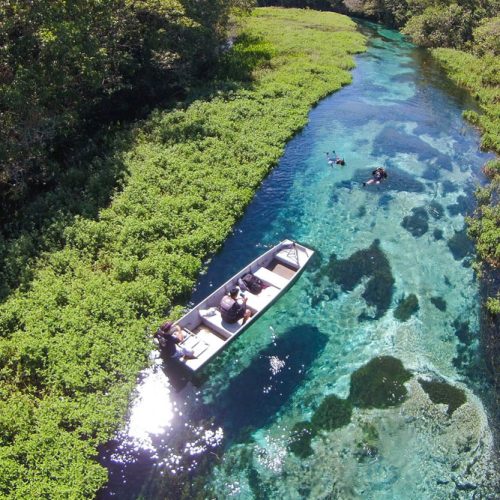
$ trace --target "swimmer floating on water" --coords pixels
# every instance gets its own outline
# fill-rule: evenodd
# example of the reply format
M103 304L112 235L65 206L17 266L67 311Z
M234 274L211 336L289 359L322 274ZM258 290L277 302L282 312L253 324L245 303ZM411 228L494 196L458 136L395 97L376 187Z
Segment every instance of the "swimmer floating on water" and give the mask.
M371 184L380 184L380 182L387 178L387 173L383 167L377 167L376 169L372 171L372 174L373 178L365 182L363 182L363 186L365 186Z
M336 165L344 166L345 164L345 160L336 154L335 150L332 151L333 156L330 156L329 152L326 152L327 160L329 165L333 165L338 164Z

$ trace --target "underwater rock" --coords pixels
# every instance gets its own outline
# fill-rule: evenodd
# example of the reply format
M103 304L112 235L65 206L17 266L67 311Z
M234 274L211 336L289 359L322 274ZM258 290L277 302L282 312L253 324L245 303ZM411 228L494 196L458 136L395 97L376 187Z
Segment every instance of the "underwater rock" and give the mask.
M337 260L335 253L330 256L329 263L319 271L319 276L327 276L330 281L339 285L344 292L351 292L364 276L370 276L362 296L366 300L367 304L376 308L376 313L374 318L368 317L370 319L377 319L383 316L390 306L393 291L394 279L388 259L380 248L380 241L375 239L371 246L367 249L357 251L345 260Z
M397 307L394 312L394 317L400 321L403 322L407 321L411 316L419 310L419 305L417 296L414 294L410 294L408 297L400 299Z
M460 231L456 231L453 237L447 241L448 246L455 260L461 260L467 256L473 254L473 244L470 238L467 235L465 228Z
M334 395L330 395L325 397L311 419L311 423L313 432L316 433L321 430L333 430L345 426L350 422L352 413L352 406L349 400L344 400Z
M446 311L447 307L447 302L441 297L437 296L435 297L431 297L430 301L435 307L441 311Z
M460 214L464 215L472 211L472 201L465 196L461 195L458 196L455 204L449 205L447 207L448 211L451 216L455 216Z
M378 448L379 434L377 430L374 425L367 423L362 426L363 433L363 437L361 441L356 444L356 449L354 455L358 462L362 462L368 458L372 458L378 455L379 451Z
M424 207L417 207L412 209L412 215L404 217L401 226L407 230L415 237L419 237L426 233L429 229L428 222L429 217L427 211Z
M466 402L466 396L463 390L444 382L435 380L427 381L423 379L418 379L419 382L423 389L429 396L432 402L437 404L442 403L448 405L447 415L451 416L455 410Z
M473 338L472 332L470 330L469 323L468 321L460 322L457 317L452 324L455 329L455 334L458 338L463 344L468 345L472 342Z
M458 191L458 189L454 183L448 180L446 180L442 182L442 191L443 195L450 194L448 193L453 193Z
M434 239L437 240L442 240L444 235L443 231L439 229L435 229L433 232Z
M429 203L429 205L428 210L431 216L436 219L440 219L442 218L444 214L444 210L443 206L439 203L434 200Z
M367 211L366 207L367 206L363 205L359 207L358 208L356 215L359 218L363 217L366 215Z
M349 398L353 405L363 408L385 408L401 404L406 399L407 391L403 384L412 377L411 373L405 369L401 361L391 356L380 356L372 359L368 364L362 366L351 375L351 384Z
M416 135L407 132L402 128L397 128L391 125L386 125L375 138L372 153L375 157L387 155L395 156L402 153L412 154L416 154L419 161L428 163L433 159L438 164L440 169L452 170L452 166L451 159L447 156Z
M295 424L292 429L288 446L288 449L297 456L301 458L306 458L313 453L311 446L311 440L314 436L312 425L310 422L303 421Z

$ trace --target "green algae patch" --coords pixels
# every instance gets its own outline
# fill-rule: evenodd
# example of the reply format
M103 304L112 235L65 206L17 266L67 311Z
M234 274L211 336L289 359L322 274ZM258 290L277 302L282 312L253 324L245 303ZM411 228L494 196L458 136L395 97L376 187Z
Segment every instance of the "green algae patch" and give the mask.
M321 430L333 430L345 426L350 422L352 413L352 405L350 401L342 399L334 395L328 395L322 402L314 414L311 420L312 428L315 433Z
M380 247L380 241L376 238L369 248L356 251L346 259L338 260L336 254L331 254L328 264L321 269L318 275L320 277L326 275L330 281L339 285L344 292L350 292L359 284L364 277L369 277L362 295L368 305L375 308L375 313L373 317L363 314L360 319L380 319L389 308L392 299L393 287L395 282L388 259Z
M380 356L373 359L368 363L357 370L351 375L351 385L349 399L353 405L363 408L385 408L399 405L404 401L407 395L407 391L404 385L411 377L411 372L405 369L401 361L391 356Z
M447 303L442 297L438 296L434 297L431 297L430 301L437 309L444 312L447 308Z
M310 422L303 421L295 424L290 435L290 440L288 445L288 449L297 456L301 458L306 458L313 453L311 446L311 440L314 436L313 427Z
M401 226L411 233L415 238L421 237L423 235L429 230L428 220L429 218L428 213L425 207L417 207L412 209L412 215L405 216L401 224Z
M410 294L409 296L400 300L397 307L394 312L394 317L400 321L403 322L407 321L409 318L419 310L419 304L417 296L414 294Z
M313 437L323 430L330 431L340 428L350 423L351 419L353 406L349 400L340 398L333 394L325 397L312 417L311 422L303 421L296 423L292 429L289 440L288 449L297 456L301 458L306 458L312 454L311 441Z
M447 414L451 416L455 410L466 402L466 396L463 390L444 382L434 380L428 381L419 378L419 382L423 389L429 396L432 402L438 404L438 403L447 404L448 406Z

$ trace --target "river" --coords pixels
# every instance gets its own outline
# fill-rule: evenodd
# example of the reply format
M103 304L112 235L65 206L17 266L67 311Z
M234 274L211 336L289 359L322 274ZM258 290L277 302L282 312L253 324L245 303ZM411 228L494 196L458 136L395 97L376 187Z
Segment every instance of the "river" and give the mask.
M101 462L108 467L111 479L99 498L374 498L394 499L488 497L495 489L493 439L486 409L489 392L479 345L479 286L472 267L473 249L464 232L464 217L474 209L473 189L484 181L480 168L490 156L479 151L479 134L460 117L463 109L475 106L465 93L453 86L425 51L415 48L394 31L366 23L361 28L369 37L369 50L357 57L352 84L327 98L311 111L308 124L287 146L279 165L270 173L220 253L211 260L191 299L194 304L268 247L288 236L314 247L319 257L287 293L206 369L200 380L188 381L181 374L164 368L153 352L153 366L143 373L126 427L101 454ZM350 403L350 422L342 426L333 425L321 412L332 400L330 394ZM377 165L385 165L389 178L380 185L362 186ZM334 150L347 161L344 167L328 165L325 153ZM396 380L404 366L405 386ZM320 430L306 432L312 421Z

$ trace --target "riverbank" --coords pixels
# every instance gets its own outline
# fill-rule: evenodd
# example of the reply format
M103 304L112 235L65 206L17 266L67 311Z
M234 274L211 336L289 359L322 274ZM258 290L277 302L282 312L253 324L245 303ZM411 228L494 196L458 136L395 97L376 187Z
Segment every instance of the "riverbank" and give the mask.
M130 134L132 144L117 143L113 157L105 160L117 171L124 172L121 192L116 192L109 207L100 211L96 218L80 216L65 222L60 250L46 252L25 271L29 278L22 288L8 295L0 307L2 398L0 411L2 446L0 492L6 496L30 498L70 496L74 498L91 497L106 481L107 471L95 461L98 446L109 440L124 417L138 371L147 364L151 343L149 328L154 328L165 314L179 314L205 259L218 250L264 178L280 157L287 141L306 124L308 110L322 98L352 81L349 71L354 65L352 54L364 50L364 42L353 21L339 15L295 10L259 9L247 20L245 28L226 58L219 84L198 91L205 97L169 113L159 111Z
M483 169L490 182L485 186L477 188L476 195L478 205L474 215L468 218L468 232L475 240L478 259L477 265L481 281L484 301L484 310L482 318L481 339L487 362L488 368L496 390L496 397L493 410L495 427L497 431L497 442L500 442L499 418L500 412L500 370L498 364L500 356L500 208L498 201L500 194L500 127L500 89L500 63L497 57L487 54L480 57L473 54L451 49L433 49L432 54L443 66L450 78L459 85L468 89L478 102L482 112L481 114L470 111L464 112L464 117L481 130L483 149L492 151L497 154L497 159L487 162Z

